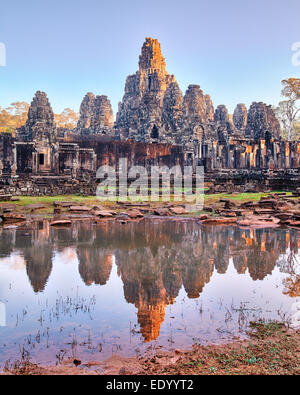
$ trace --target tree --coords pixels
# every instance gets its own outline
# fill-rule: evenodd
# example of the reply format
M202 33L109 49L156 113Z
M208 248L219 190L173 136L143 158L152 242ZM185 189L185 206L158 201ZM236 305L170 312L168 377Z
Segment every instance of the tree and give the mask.
M79 116L76 112L69 108L65 108L61 114L55 114L55 121L58 127L66 128L67 129L73 129L76 127Z
M11 132L16 129L24 125L26 121L28 113L29 104L25 102L14 102L8 107L4 109L0 108L0 132Z
M287 136L289 142L294 137L300 137L295 135L297 128L297 117L299 114L300 108L297 106L300 99L300 79L294 78L290 78L282 81L283 88L282 89L281 94L286 100L281 101L275 111L278 118L281 123L283 129L283 133Z
M19 128L25 124L28 116L29 104L25 102L15 102L5 109L0 107L0 132L12 133L15 129ZM54 115L57 126L68 129L72 129L76 127L79 116L76 112L69 108L65 108L61 114L56 114Z

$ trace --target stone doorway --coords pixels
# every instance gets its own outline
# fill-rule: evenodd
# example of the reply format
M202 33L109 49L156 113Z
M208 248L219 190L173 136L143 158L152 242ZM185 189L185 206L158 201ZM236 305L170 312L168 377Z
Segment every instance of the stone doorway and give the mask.
M158 139L159 137L159 131L156 125L154 125L151 132L151 138L154 139Z

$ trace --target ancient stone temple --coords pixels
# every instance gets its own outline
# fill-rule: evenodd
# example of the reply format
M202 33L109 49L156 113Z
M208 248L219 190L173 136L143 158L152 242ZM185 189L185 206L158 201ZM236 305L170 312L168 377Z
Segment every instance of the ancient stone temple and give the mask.
M235 109L234 111L233 118L233 123L236 129L241 132L245 130L247 123L247 108L245 104L238 104Z
M95 134L102 135L112 134L112 130L114 123L114 118L112 109L110 101L107 96L101 95L96 97L92 92L87 93L82 102L80 108L80 115L77 126L75 132L79 133L83 135Z
M140 165L148 168L152 165L181 166L203 166L205 170L205 180L215 184L245 185L250 181L261 187L288 188L300 186L300 141L287 142L281 138L280 125L271 106L261 102L253 102L248 110L243 103L238 104L231 117L225 104L214 105L210 96L201 89L200 85L190 84L184 95L174 75L168 73L159 40L147 37L142 47L137 72L126 79L124 95L117 112L115 122L110 101L107 96L87 93L81 103L78 123L74 130L62 131L58 130L55 124L53 112L46 93L38 91L33 98L25 125L16 131L14 136L7 133L0 133L0 188L6 192L13 194L27 194L96 193L96 171L102 165L117 166L120 158L127 158L129 166Z
M249 109L246 128L245 132L246 136L249 136L256 139L263 138L265 137L265 133L268 132L272 134L275 138L279 138L280 134L280 125L271 107L266 105L265 103L259 102L260 103L253 102Z
M147 37L143 45L139 61L139 70L133 75L127 77L125 88L125 93L122 101L119 105L119 109L116 120L116 128L121 139L133 139L137 141L150 142L158 142L162 140L159 131L162 126L162 119L163 101L165 93L169 85L175 81L175 77L166 71L166 65L158 40Z
M19 139L25 141L31 141L35 139L43 140L51 142L54 140L56 132L56 126L54 120L54 114L48 100L46 93L39 91L37 91L31 103L28 114L28 118L24 126L18 130L17 134Z

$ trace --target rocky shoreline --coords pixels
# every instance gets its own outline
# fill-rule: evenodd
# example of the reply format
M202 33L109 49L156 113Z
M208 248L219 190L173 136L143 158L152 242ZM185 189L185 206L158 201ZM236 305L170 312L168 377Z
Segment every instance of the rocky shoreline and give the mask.
M202 346L194 344L191 350L182 350L178 349L166 352L156 350L154 353L133 358L126 358L115 355L105 361L84 361L68 359L55 366L43 366L27 362L17 361L1 375L296 375L300 374L299 354L300 350L300 330L290 330L284 323L273 321L259 321L250 323L249 340L238 340L227 344Z
M27 198L32 204L24 204L25 198L15 198L11 197L10 201L5 201L0 204L0 218L1 224L4 228L23 225L34 220L40 220L45 219L49 220L51 226L70 226L72 222L80 220L99 221L117 221L121 224L140 221L144 219L192 220L197 221L203 225L237 225L241 227L269 227L288 226L296 228L300 228L300 193L289 194L282 191L282 193L256 194L233 194L229 195L221 194L207 195L204 206L200 209L195 206L188 206L183 203L161 202L109 202L99 203L95 197L88 197L76 198L62 197L58 200L48 198Z

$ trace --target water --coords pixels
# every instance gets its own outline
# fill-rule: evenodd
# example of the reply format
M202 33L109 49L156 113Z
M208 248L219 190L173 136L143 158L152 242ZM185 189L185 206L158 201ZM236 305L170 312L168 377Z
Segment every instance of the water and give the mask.
M110 221L96 224L77 222L69 228L51 228L47 221L39 221L28 227L13 229L0 229L0 367L4 368L5 361L28 358L33 362L53 364L66 357L76 357L84 361L103 360L114 354L125 356L139 355L147 350L161 349L190 348L194 342L202 344L224 342L237 337L245 337L251 320L262 318L268 319L291 320L294 307L299 300L299 263L300 232L293 229L268 229L246 230L235 227L204 227L195 222L150 220L143 220L138 223L122 224Z

